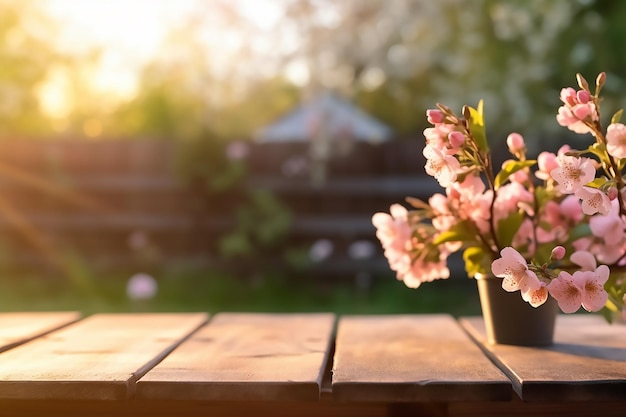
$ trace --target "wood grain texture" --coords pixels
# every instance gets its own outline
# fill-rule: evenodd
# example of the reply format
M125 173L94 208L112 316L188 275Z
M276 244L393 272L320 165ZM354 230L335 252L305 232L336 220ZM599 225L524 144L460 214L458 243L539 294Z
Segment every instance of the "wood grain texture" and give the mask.
M485 350L492 359L512 380L514 389L524 401L626 401L626 325L609 325L598 315L558 315L553 346L538 348L513 346L509 345L491 345L487 343L482 318L465 318L461 320L462 325L482 344Z
M224 313L216 315L209 324L201 329L169 356L137 382L137 397L143 399L234 401L244 400L283 401L319 400L321 382L334 327L335 316L331 314L264 314Z
M398 316L350 316L341 318L338 325L332 387L334 398L339 401L432 402L480 401L506 401L512 397L511 382L485 356L474 342L469 338L452 317L445 315L402 315Z
M207 321L208 316L203 313L175 314L103 314L92 316L72 325L0 354L0 399L88 399L107 400L128 398L133 394L136 380L161 359L191 333Z
M0 313L0 352L7 350L54 330L78 320L81 315L77 312L8 312L4 313Z

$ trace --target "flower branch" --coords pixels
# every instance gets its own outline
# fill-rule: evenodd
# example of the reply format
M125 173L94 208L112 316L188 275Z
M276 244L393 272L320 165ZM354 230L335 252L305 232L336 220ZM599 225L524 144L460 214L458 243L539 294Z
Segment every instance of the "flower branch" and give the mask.
M599 311L604 305L622 311L626 289L626 280L617 277L626 269L626 186L622 172L626 164L626 126L620 123L621 110L614 114L605 133L601 123L600 94L607 76L602 72L596 79L596 87L593 95L585 78L577 74L578 91L568 86L560 91L561 104L556 117L558 123L579 134L590 134L596 141L581 152L564 145L557 153L544 152L529 160L523 136L515 132L507 136L507 146L512 156L496 172L486 138L482 100L475 109L464 105L461 118L443 103L425 113L432 126L423 131L426 141L423 153L426 158L425 171L439 182L446 193L436 193L426 202L409 198L412 212L399 205L393 205L389 213L375 213L373 221L391 267L408 286L415 288L424 282L449 277L447 258L453 252L462 251L468 276L492 274L502 278L502 288L509 292L520 291L522 298L534 306L542 305L550 295L555 298L564 312L573 312L582 307L590 311Z

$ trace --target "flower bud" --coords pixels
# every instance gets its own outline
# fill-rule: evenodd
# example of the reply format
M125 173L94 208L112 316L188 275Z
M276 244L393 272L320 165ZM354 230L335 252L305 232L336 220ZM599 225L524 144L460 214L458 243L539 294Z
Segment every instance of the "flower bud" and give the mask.
M615 200L617 198L618 192L617 188L615 187L610 187L607 192L607 195L611 201Z
M440 110L436 109L428 109L426 113L428 122L432 124L437 124L442 123L444 119L444 115L443 114Z
M583 90L579 90L576 94L577 100L582 104L586 104L590 101L591 97L590 93L587 91Z
M606 73L604 72L602 72L597 76L596 81L596 85L598 89L601 89L605 83L606 81Z
M566 253L565 247L561 246L557 246L552 250L551 255L551 259L554 260L559 260L563 259Z
M582 120L586 119L587 117L591 115L591 109L586 105L578 104L580 105L577 105L572 108L572 112L577 119Z
M516 154L524 151L525 147L525 143L523 137L518 133L512 133L508 135L506 142L507 141L508 148L511 153L515 155Z
M577 73L576 76L577 82L581 89L589 91L589 87L588 84L586 80L582 75L583 74Z
M463 145L465 141L465 135L462 133L458 131L453 131L448 135L448 139L450 143L451 146L456 149L460 148Z

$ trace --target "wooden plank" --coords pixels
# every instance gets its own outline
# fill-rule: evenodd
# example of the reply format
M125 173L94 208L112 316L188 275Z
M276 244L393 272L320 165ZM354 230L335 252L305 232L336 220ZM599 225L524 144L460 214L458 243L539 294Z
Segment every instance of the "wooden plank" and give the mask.
M0 357L0 399L87 399L108 400L129 398L133 394L136 380L176 347L187 336L207 321L208 317L205 313L174 314L104 314L96 315L3 353Z
M169 356L138 381L137 398L144 399L232 401L272 401L319 400L320 387L331 341L335 317L331 314L274 314L224 313L218 315L206 326L201 329Z
M598 315L558 315L553 346L539 348L504 345L489 345L486 341L483 318L464 318L461 323L480 344L492 359L512 380L514 389L524 401L622 401L626 400L626 326L617 324L611 326Z
M4 312L0 314L0 352L7 350L54 330L78 320L81 315L77 312Z
M445 315L402 315L398 316L356 316L342 317L338 325L332 388L334 398L339 401L434 402L477 401L505 401L511 399L512 393L510 381L484 355L478 347L463 331L452 317Z

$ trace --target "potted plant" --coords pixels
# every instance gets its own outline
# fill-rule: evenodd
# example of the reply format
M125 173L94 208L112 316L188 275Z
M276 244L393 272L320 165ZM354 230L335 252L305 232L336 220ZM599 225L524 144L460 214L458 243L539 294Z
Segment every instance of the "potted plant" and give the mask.
M389 213L375 213L372 219L391 268L408 287L417 288L424 282L448 278L450 274L446 261L453 252L462 251L467 275L478 278L479 292L490 342L534 345L551 343L556 311L550 304L557 304L564 313L572 313L579 310L620 312L624 310L626 280L622 279L623 267L626 263L626 182L623 176L626 163L626 126L620 123L621 110L614 114L606 130L602 128L599 97L607 76L602 73L597 77L593 93L584 77L577 74L578 90L570 87L561 89L561 106L556 117L559 124L579 134L590 134L596 140L584 150L575 150L565 145L557 153L541 152L536 159L529 159L523 137L516 132L507 136L507 144L512 157L499 167L494 167L485 132L482 100L476 108L465 106L460 116L444 105L427 111L427 119L433 126L424 131L426 142L423 153L426 158L425 172L434 177L445 190L430 197L427 202L408 197L409 210L400 204L393 204ZM514 330L506 333L489 327L501 324ZM546 316L515 318L520 314L537 314L540 310ZM504 308L504 313L487 311L498 306ZM508 297L503 301L491 300L495 297ZM542 322L548 329L540 330Z

